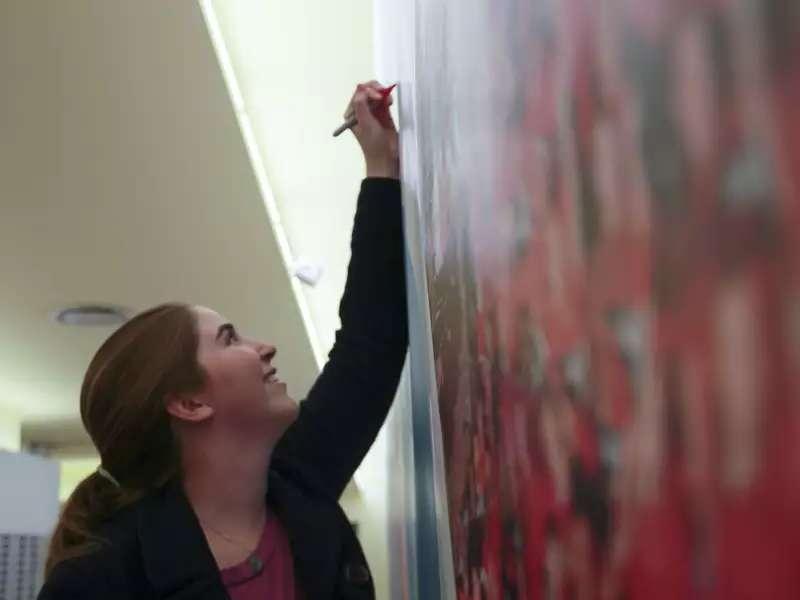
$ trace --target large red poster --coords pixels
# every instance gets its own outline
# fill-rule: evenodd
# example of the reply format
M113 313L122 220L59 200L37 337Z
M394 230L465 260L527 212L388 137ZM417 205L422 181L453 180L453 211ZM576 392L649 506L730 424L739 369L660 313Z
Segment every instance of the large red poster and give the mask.
M414 110L420 172L406 183L419 193L443 444L457 598L544 598L551 599L800 598L800 4L795 0L432 0L417 3Z

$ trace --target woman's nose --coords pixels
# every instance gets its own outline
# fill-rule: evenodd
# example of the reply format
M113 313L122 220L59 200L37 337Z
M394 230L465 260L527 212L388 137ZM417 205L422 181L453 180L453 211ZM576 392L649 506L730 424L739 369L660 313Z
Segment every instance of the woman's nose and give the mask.
M264 362L270 362L274 359L277 354L277 349L273 346L265 344L259 344L258 350L261 358Z

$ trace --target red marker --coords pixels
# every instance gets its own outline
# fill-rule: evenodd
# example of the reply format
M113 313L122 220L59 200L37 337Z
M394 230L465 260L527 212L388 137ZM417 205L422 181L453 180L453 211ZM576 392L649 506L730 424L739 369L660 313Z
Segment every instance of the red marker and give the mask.
M369 103L371 110L380 123L385 127L391 126L391 119L389 111L389 106L388 99L392 92L397 87L397 83L385 88L381 89L380 93L382 97L380 100L370 100ZM337 137L347 130L358 124L357 118L353 116L334 131L333 136Z

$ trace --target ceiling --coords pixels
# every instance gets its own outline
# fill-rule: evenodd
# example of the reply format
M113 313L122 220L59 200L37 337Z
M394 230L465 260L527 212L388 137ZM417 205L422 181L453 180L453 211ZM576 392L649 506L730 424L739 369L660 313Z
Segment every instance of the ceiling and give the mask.
M60 326L51 320L51 311L76 302L104 302L140 310L164 301L177 300L213 307L252 335L275 344L279 350L277 363L296 398L304 395L319 370L314 348L328 348L336 326L336 303L342 287L348 255L347 243L361 167L354 142L330 138L355 80L368 78L372 62L370 12L355 21L335 3L268 0L203 3L216 14L246 105L236 114L199 4L191 0L85 0L65 2L42 0L0 0L0 249L0 409L18 414L28 430L62 438L75 420L80 382L92 354L111 330ZM316 288L302 288L290 280L285 262L300 255L323 265L326 274ZM255 172L240 127L242 120L252 123L258 166ZM268 213L264 192L274 191L273 218ZM269 187L259 187L260 168Z

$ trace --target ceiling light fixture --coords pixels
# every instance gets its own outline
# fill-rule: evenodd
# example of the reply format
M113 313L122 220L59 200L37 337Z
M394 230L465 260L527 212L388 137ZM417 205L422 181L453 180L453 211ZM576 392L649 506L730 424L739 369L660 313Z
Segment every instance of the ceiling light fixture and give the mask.
M114 327L124 324L130 317L132 312L122 307L118 306L102 304L82 304L64 308L54 312L52 316L55 321L63 325L76 326L83 326Z

